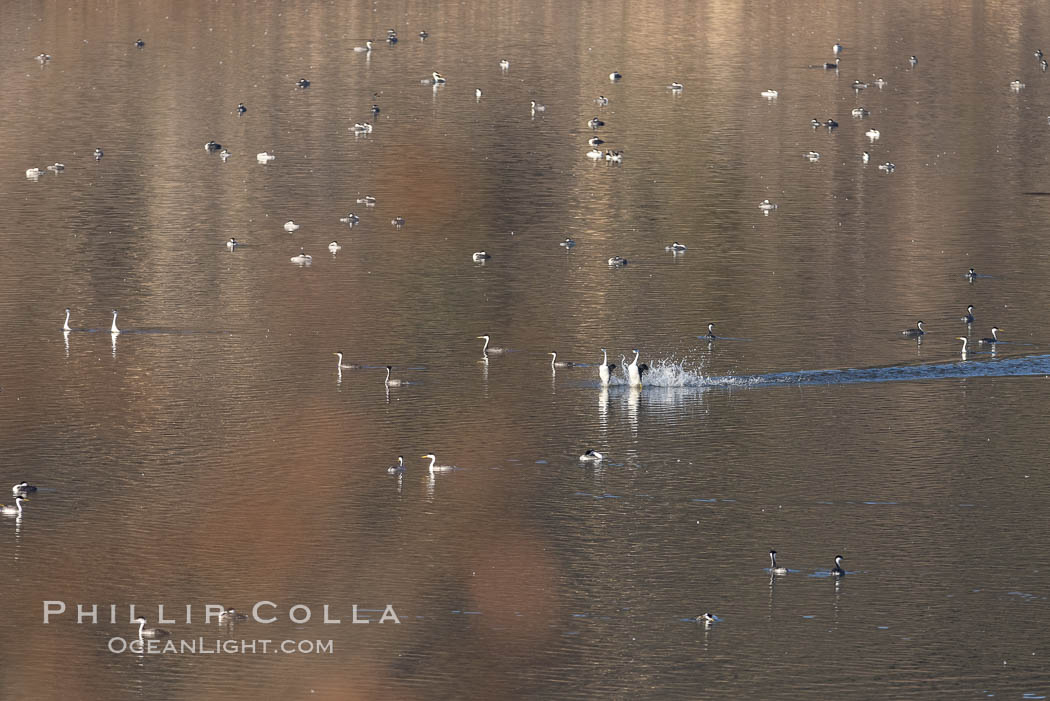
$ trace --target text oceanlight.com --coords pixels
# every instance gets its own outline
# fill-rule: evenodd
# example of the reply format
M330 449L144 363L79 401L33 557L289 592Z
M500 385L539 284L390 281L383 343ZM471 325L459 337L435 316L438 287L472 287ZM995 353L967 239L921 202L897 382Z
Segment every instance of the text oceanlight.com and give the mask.
M108 650L114 654L130 653L139 655L146 654L302 654L330 655L334 653L334 644L332 640L284 640L278 641L266 639L246 640L211 640L202 638L188 639L149 640L114 637L108 640Z

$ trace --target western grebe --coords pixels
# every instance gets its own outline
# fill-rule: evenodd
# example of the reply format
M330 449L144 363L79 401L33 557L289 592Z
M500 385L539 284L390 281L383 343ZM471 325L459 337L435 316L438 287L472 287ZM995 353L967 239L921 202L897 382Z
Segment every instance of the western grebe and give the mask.
M372 50L373 42L371 39L365 41L365 46L356 46L353 50L360 53L366 52L370 52Z
M810 123L812 128L816 129L823 125L822 124L821 120L817 119L818 118L813 118Z
M418 35L420 39L425 41L429 36L428 32L424 30L418 33Z
M67 331L67 332L72 330L68 323L70 318L70 309L66 307L65 312L65 320L63 326L63 331Z
M835 567L831 571L831 575L835 577L843 577L846 575L846 571L841 567L841 563L844 558L840 555L835 555Z
M997 338L997 334L1000 329L997 327L992 327L991 332L993 337L989 338L983 338L978 341L982 344L994 344L1002 342Z
M533 100L530 104L531 104L531 110L534 112L539 112L546 111L546 105L540 104Z
M368 133L372 133L373 129L373 125L369 122L362 123L355 123L350 129L354 132L360 134Z
M1044 55L1041 49L1037 49L1033 54L1037 59L1041 59L1045 56Z
M717 618L708 612L703 613L695 618L696 622L701 622L709 625L717 621Z
M448 465L436 465L436 456L433 454L427 454L420 456L425 459L429 459L430 463L428 469L430 473L441 471L449 471L454 469L454 466Z
M342 362L343 356L343 352L336 352L333 354L337 355L337 367L341 369L361 369L362 366L358 364L345 364Z
M397 465L394 465L387 468L387 472L390 474L395 474L405 471L404 460L403 456L398 456L397 461Z
M359 222L359 218L355 213L350 213L344 217L340 217L340 222L352 225Z
M871 113L863 107L857 107L852 109L851 114L853 117L857 117L862 118L867 116Z
M837 122L833 119L828 118L823 125L829 129L834 129L839 126Z
M865 151L863 152L862 153L862 161L865 165L869 162L870 158L870 153L866 151Z
M879 165L878 169L885 172L890 173L895 171L895 164L891 162L887 162Z
M766 211L771 211L777 209L778 205L774 203L767 199L766 199L759 203L759 209Z
M778 567L776 561L776 556L777 552L774 550L769 550L769 555L771 560L770 573L776 575L784 575L788 574L788 569L784 567Z
M592 449L588 449L579 457L579 461L588 462L598 462L602 461L604 457L603 454Z
M388 34L386 40L390 44L396 44L399 40L396 32L392 30L388 30Z
M502 70L506 70L510 68L510 64L509 60L503 59L502 58L499 62L499 66Z
M888 83L883 78L878 78L872 83L876 86L881 89Z
M483 351L483 355L496 354L501 354L505 352L504 348L489 346L490 337L487 335L477 336L478 339L484 339Z
M232 155L227 149L223 149L219 154L221 159L225 162Z
M301 265L306 265L312 263L312 256L308 254L305 254L304 249L301 248L300 252L301 253L297 255L290 258L291 262Z
M111 325L111 334L119 334L120 332L116 322L118 313L116 310L113 310L113 315Z
M485 251L479 251L472 254L472 260L475 262L482 262L493 257Z
M222 145L212 140L208 141L204 147L206 151L211 152L218 151L222 149Z
M34 58L43 64L44 63L51 60L52 56L45 53L41 53Z
M390 374L391 376L392 366L388 365L386 368L386 377L384 381L384 384L389 387L397 387L402 385L403 381L399 379L391 379Z
M586 153L587 157L596 160L600 160L604 158L604 152L598 149L591 149Z
M30 485L25 480L12 486L12 494L15 496L23 495L35 492L39 489L36 486Z
M22 515L22 502L29 500L20 495L15 495L14 499L15 501L15 506L0 505L0 513L7 515Z
M842 51L844 47L838 42L837 42L832 46L833 53L837 54L841 52Z
M51 171L57 173L65 170L65 166L63 163L56 162L54 164L46 166L46 170Z
M371 112L374 116L379 114L381 110L379 106L377 104L373 103L370 109ZM378 96L378 92L376 95Z
M761 92L760 95L768 99L772 99L777 98L779 94L777 90L768 89Z
M961 337L956 337L955 336L956 340L961 340L963 343L961 350L961 353L965 356L967 352L967 337Z
M599 146L605 143L605 141L597 136L594 136L588 139L588 145L595 147Z
M972 304L967 307L967 314L960 319L967 324L972 324L975 319L973 312L974 308Z
M908 329L901 332L901 334L907 337L920 337L926 334L923 328L923 321L919 320L916 325L916 328L912 329Z
M676 241L675 241L670 245L665 247L665 251L683 251L687 250L687 246Z
M296 224L294 221L290 220L288 222L284 223L283 227L286 231L291 232L296 231L300 229L300 225Z
M613 256L608 259L608 265L615 267L622 267L628 264L628 260L620 256Z
M397 216L391 219L391 225L396 226L394 227L400 228L404 226L405 222L405 218L401 216Z
M93 155L96 161L100 161L104 155L102 149L97 147L96 148Z
M574 247L577 243L571 238L567 238L558 244L562 247L570 248Z
M246 113L247 109L244 103L239 103L236 109L236 110L238 114L242 114Z
M824 69L829 70L838 70L840 61L840 58L836 58L834 63L825 63L823 66Z
M257 161L264 163L274 160L277 157L273 154L265 151L257 154Z
M668 87L671 91L681 91L684 89L684 85L680 83L676 82L672 82Z
M231 251L235 249L238 244L235 238L231 237L226 243L226 247Z
M229 608L219 614L219 622L231 622L248 620L249 616L246 614L237 612L234 608Z
M336 241L329 242L328 249L329 251L334 254L341 250L342 246Z
M306 88L310 86L310 81L304 78L300 78L297 82L297 87L302 88Z
M638 349L633 349L634 357L632 361L627 367L629 384L633 387L638 387L642 386L640 373L638 363L639 356L640 354Z
M25 171L26 178L33 179L37 179L45 173L41 169L36 167L32 167Z
M1026 87L1022 81L1018 80L1014 80L1009 84L1011 89L1017 91Z
M373 196L367 195L362 197L357 198L356 203L360 204L364 204L367 206L375 206L377 199Z
M714 330L715 323L708 323L708 332L704 337L714 341L717 337L714 333L713 328Z
M918 62L917 56L913 55L909 57L909 61L910 65L914 67Z
M880 134L879 130L873 129L869 129L865 134L872 142L880 138L881 134Z
M812 162L820 159L820 152L810 151L803 153L803 157Z
M481 89L476 87L475 92L475 96L478 100L479 99L481 98L483 94Z
M858 80L854 80L851 86L854 90L858 92L869 87L869 83Z
M609 79L614 82L620 80L623 76L618 72L615 71L609 74Z
M608 366L607 351L605 348L601 348L603 355L602 363L599 367L599 376L602 386L608 386L610 379L610 367Z
M593 129L598 129L606 124L596 116L587 122L589 127Z
M556 368L575 367L576 363L569 361L557 361L557 352L551 352L548 354L552 356L551 363L552 368Z
M607 97L601 95L595 98L595 102L600 106L605 106L609 104L609 101Z
M153 638L166 637L172 635L169 631L157 628L146 628L146 619L140 616L133 621L139 624L139 630L138 634L140 638Z
M972 266L966 274L966 277L971 280L976 279L978 276L973 267Z
M617 151L610 151L606 150L604 156L605 160L613 162L623 162L623 152L619 150Z
M435 71L436 72L432 72L433 80L433 84L443 84L447 82L445 78L439 73Z

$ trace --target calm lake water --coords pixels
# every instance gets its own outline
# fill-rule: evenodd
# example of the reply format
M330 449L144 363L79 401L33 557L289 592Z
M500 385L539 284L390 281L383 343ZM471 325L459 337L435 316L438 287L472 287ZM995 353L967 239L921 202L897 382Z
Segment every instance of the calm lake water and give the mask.
M5 614L0 620L0 698L50 699L811 698L1043 698L1050 693L1046 527L1050 409L1049 80L1033 51L1050 48L1050 4L896 1L876 3L728 2L6 2L0 27L0 199L5 205L0 266L2 489L24 479L37 486L20 517L0 516ZM272 641L254 654L137 654L112 648L138 636L128 605L154 625L164 604L174 642ZM619 366L635 347L652 368L642 389L597 381L602 347ZM276 621L206 622L205 604L251 609ZM592 135L623 155L622 163L587 158ZM331 647L291 654L273 650L283 640ZM76 606L99 605L98 622L77 623ZM68 610L43 624L44 601L64 602ZM57 162L66 169L29 179L23 171ZM921 318L927 332L919 343L900 334ZM458 469L429 475L424 453ZM507 351L481 360L482 334ZM769 549L790 572L770 579ZM202 147L211 139L231 151L227 161ZM599 465L577 460L587 448L606 455ZM549 353L584 366L552 369ZM979 345L995 325L1003 344ZM839 554L848 576L829 575ZM385 365L402 386L384 387ZM386 474L400 454L408 470Z

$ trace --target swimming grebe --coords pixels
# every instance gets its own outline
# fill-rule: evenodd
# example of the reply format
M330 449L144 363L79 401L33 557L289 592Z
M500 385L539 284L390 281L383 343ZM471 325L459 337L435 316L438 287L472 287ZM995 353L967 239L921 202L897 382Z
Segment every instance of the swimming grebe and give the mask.
M116 310L113 310L113 315L111 325L111 334L118 334L121 332L117 326L116 322L118 314Z
M300 252L301 253L297 255L290 258L290 261L296 264L303 265L309 265L312 261L312 256L305 253L303 248L301 248Z
M620 256L614 256L608 259L608 265L615 267L625 267L628 263L627 259Z
M297 82L297 87L302 88L306 88L310 86L310 81L304 78L300 78Z
M610 368L607 363L607 350L604 348L600 348L603 354L603 358L599 368L599 376L602 386L608 386L610 379Z
M531 107L532 112L539 112L546 111L546 106L542 104L538 103L534 100L530 101Z
M851 86L854 90L858 92L869 87L869 83L858 80L854 80Z
M852 109L851 114L854 117L858 117L862 118L867 116L871 113L863 107L857 107Z
M557 352L551 352L548 354L552 356L551 361L551 365L552 369L557 368L575 367L576 363L569 361L557 361Z
M300 225L296 224L294 221L290 220L283 225L284 229L289 232L293 232L300 229Z
M586 153L587 157L596 160L600 160L604 158L604 152L598 149L591 149Z
M642 387L641 376L638 364L638 360L640 354L638 349L633 349L634 357L632 361L627 367L629 385L632 387Z
M784 575L788 574L788 569L784 567L778 567L776 561L776 556L777 552L774 550L769 550L769 555L771 560L770 573L776 575Z
M386 377L384 381L384 384L389 387L396 387L400 386L404 384L402 380L398 379L391 379L390 374L391 376L392 366L388 365L386 368Z
M671 90L676 92L684 90L684 85L677 82L673 82L667 87Z
M343 352L336 352L333 354L337 355L337 367L341 369L361 369L362 366L358 364L345 364L342 362L343 356Z
M70 309L66 307L65 312L65 320L63 326L63 331L67 331L67 332L72 330L68 323L70 318Z
M273 154L268 152L261 152L257 154L257 161L264 163L274 160L277 157Z
M394 474L405 471L404 461L403 456L399 455L397 459L397 465L389 466L386 471L390 474Z
M132 621L139 624L139 629L138 634L140 638L153 638L166 637L172 635L169 631L157 628L146 628L145 625L147 621L145 618L140 616Z
M454 469L454 466L448 465L436 465L436 456L433 454L427 454L420 456L425 459L429 459L430 463L428 470L432 473L442 471L449 471Z
M601 95L595 98L595 102L600 106L605 106L609 104L609 101L607 97Z
M579 461L588 462L598 462L602 461L604 457L602 453L599 452L592 449L588 449L579 457Z
M391 221L391 225L395 226L395 227L399 228L403 227L405 223L405 219L401 216L395 216Z
M502 58L499 62L499 66L501 70L505 70L509 69L510 65L510 64L509 60L503 59Z
M20 495L15 495L14 499L15 501L15 506L0 505L0 513L7 515L17 515L21 516L23 511L22 506L22 501L27 501L29 500Z
M231 238L226 242L226 246L231 252L235 249L238 244L235 238Z
M609 79L614 82L620 80L623 76L618 72L615 71L609 74Z
M94 151L94 157L96 161L100 161L104 155L102 149L97 147Z
M919 320L916 325L916 328L912 329L908 329L901 332L901 334L907 337L920 337L925 334L923 327L923 321Z
M835 555L835 567L831 571L831 575L835 577L843 577L846 575L846 571L841 567L841 563L844 558L840 555Z
M570 248L575 246L576 242L571 238L566 238L565 240L559 243L559 246Z
M961 337L956 337L955 336L956 340L961 340L963 343L961 350L961 353L965 356L967 353L967 337Z
M340 222L352 225L359 222L359 218L355 213L350 213L345 216L340 218Z
M675 241L670 245L665 247L665 251L683 251L687 250L687 246L676 241Z
M712 340L719 338L714 334L713 330L715 325L713 322L708 324L708 333L703 337Z
M218 620L225 623L248 620L248 615L246 614L237 612L234 608L229 608L219 614Z
M971 324L974 322L975 318L973 314L974 306L970 304L967 308L967 314L960 319L967 324Z
M505 352L504 348L489 346L490 338L487 334L476 338L484 340L483 351L483 355L496 354L501 354Z
M704 612L704 613L698 616L693 620L704 623L706 625L710 625L718 620L717 618L708 612Z
M838 42L837 42L832 46L833 53L837 54L841 52L842 51L844 47Z
M15 496L31 493L38 491L38 487L29 484L25 480L12 486L12 494Z
M211 140L205 144L204 147L206 151L212 152L221 150L222 148L221 144L218 143L213 140Z
M484 251L473 252L472 259L475 262L483 262L486 260L491 259L491 255Z
M439 73L435 71L436 72L432 72L433 80L434 84L443 84L447 82L445 78Z
M225 148L219 153L220 157L224 162L229 158L230 158L232 154L226 149Z
M54 164L46 166L46 170L57 173L65 170L65 165L62 163L56 162Z
M244 103L239 103L236 109L236 110L238 114L242 114L246 113L247 109Z
M772 203L770 200L766 199L759 203L759 209L766 211L771 211L777 209L779 205Z
M375 206L377 201L376 197L369 195L357 198L356 202L359 204L364 204L367 206Z
M761 92L760 95L768 99L772 99L777 98L779 94L777 90L768 89Z
M596 116L587 122L588 126L594 129L604 126L605 123Z
M982 344L994 344L1002 342L997 338L997 334L1000 329L997 327L992 327L991 332L993 337L989 338L983 338L978 341Z
M336 241L332 241L328 246L329 251L334 254L341 250L342 246Z
M356 52L369 52L372 50L373 42L371 39L365 42L365 46L357 46L352 49Z

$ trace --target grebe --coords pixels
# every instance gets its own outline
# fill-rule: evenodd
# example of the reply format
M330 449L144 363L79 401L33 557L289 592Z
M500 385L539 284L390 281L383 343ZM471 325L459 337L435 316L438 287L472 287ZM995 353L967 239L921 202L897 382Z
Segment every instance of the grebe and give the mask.
M770 211L774 210L778 208L778 206L767 199L764 199L758 206L760 210L766 211Z
M390 45L398 43L398 37L396 31L392 29L387 29L387 36L386 40Z
M609 104L609 101L607 97L601 95L595 98L595 103L601 106L605 106Z
M665 251L673 251L678 252L687 250L687 246L676 241L675 240L672 244L665 247Z
M715 323L708 323L708 333L702 337L712 340L719 338L714 334L713 328L714 330Z
M640 354L638 349L633 349L634 357L632 361L627 367L629 383L631 387L642 387L641 376L638 364L638 360Z
M677 82L673 82L667 87L671 90L676 92L684 90L684 85Z
M829 129L834 129L838 127L838 123L834 120L829 118L823 125Z
M994 344L1002 342L997 338L997 334L1000 329L997 327L992 327L991 332L993 337L989 338L983 338L979 340L979 343L984 344Z
M615 72L610 73L609 76L610 81L614 82L619 80L623 77L622 76L619 72L613 71Z
M63 326L63 331L67 332L72 330L68 323L70 318L70 309L66 307L65 312L65 320Z
M967 337L961 337L956 337L955 336L956 340L961 340L963 343L962 347L960 350L964 357L967 353Z
M846 576L846 571L841 567L841 563L844 558L840 555L835 555L835 567L831 571L831 575L835 577L842 577Z
M373 196L367 195L362 197L357 198L356 203L360 204L364 204L367 206L375 206L377 199Z
M100 161L104 155L102 149L97 147L94 151L94 157L96 161Z
M328 249L329 251L334 254L341 250L342 246L336 241L329 242Z
M1018 91L1026 87L1022 81L1018 80L1014 80L1009 84L1011 89L1015 91Z
M967 307L967 314L960 319L967 324L972 324L975 319L973 312L974 308L972 304Z
M879 88L882 89L887 83L888 82L881 78L877 78L873 83L875 85Z
M428 32L424 30L420 31L418 35L420 39L425 41L429 36Z
M237 612L234 608L229 608L219 614L218 618L219 622L231 622L248 620L248 615L246 614Z
M398 379L391 379L390 375L392 370L392 366L388 365L386 368L386 377L383 383L388 387L396 387L401 386L404 384L402 380Z
M612 162L623 162L623 151L610 151L606 150L604 156L605 160Z
M839 66L840 58L836 58L834 63L825 63L822 67L826 70L838 70Z
M25 171L26 178L33 179L35 180L45 173L39 167L32 167Z
M289 232L293 232L299 230L301 226L290 220L283 224L284 229Z
M599 149L591 149L586 153L587 157L596 160L600 160L604 158L604 152Z
M589 127L593 129L597 129L600 127L604 126L605 123L596 116L587 122Z
M15 501L15 506L0 505L0 513L7 515L16 515L21 516L23 511L22 506L22 501L27 501L29 500L20 495L15 495L14 499Z
M232 154L226 149L224 148L220 153L219 155L223 162L224 162L229 158L230 158Z
M420 456L425 459L429 459L430 463L428 470L432 473L442 471L449 471L454 469L454 466L448 465L436 465L436 456L433 454L427 454Z
M548 354L552 356L551 361L551 365L552 369L557 368L575 367L576 363L569 361L557 361L557 352L551 352Z
M43 64L44 63L51 60L52 56L45 53L41 53L34 58Z
M144 40L138 39L134 42L134 45L138 48L142 48L146 45L145 44Z
M303 248L301 248L300 252L301 253L297 255L290 258L290 261L296 264L303 265L309 265L312 261L312 256L305 253Z
M810 123L812 128L815 129L819 128L823 123L817 118L813 118Z
M857 117L862 118L871 115L869 111L862 107L857 107L852 109L851 114L853 117Z
M570 248L574 247L577 243L571 238L567 238L558 244L562 247Z
M504 348L489 346L490 338L488 335L483 335L476 338L484 340L483 351L483 355L496 354L501 354L505 352Z
M768 89L761 92L760 95L768 99L772 99L777 98L779 94L777 90Z
M438 72L434 71L433 73L432 71L433 81L434 84L443 84L447 82L445 78Z
M478 100L479 99L481 98L483 94L481 89L476 87L475 92L475 96Z
M599 376L601 384L603 387L608 385L610 380L610 368L608 364L607 351L605 348L600 348L603 354L603 358L599 368Z
M277 157L273 154L268 152L261 152L257 154L257 161L264 163L274 160Z
M333 354L337 355L337 367L341 369L361 369L362 366L358 364L345 364L342 362L343 356L343 352L336 352Z
M370 109L371 112L374 116L379 114L381 111L380 107L376 104L373 103Z
M917 56L913 55L909 57L909 61L910 65L914 67L918 62Z
M204 145L205 150L209 152L220 151L222 148L221 144L218 143L213 140L211 140Z
M491 255L484 251L473 252L472 259L475 262L483 262L486 260L491 259Z
M116 322L118 314L116 310L113 310L113 315L111 325L111 334L118 334L121 332L117 326Z
M837 42L833 45L832 49L833 53L837 54L841 52L842 51L844 47L838 42Z
M56 162L54 164L46 166L46 170L57 173L65 170L65 165L62 163Z
M236 110L238 114L242 114L246 113L247 109L244 103L239 103L236 109Z
M310 86L310 81L304 78L300 78L297 82L297 87L302 88L306 88Z
M166 630L157 628L145 628L146 618L140 616L132 621L139 624L139 630L138 634L140 638L157 638L171 636L170 632Z
M499 67L504 71L509 69L510 65L510 64L509 60L503 59L502 58L499 62Z
M872 142L880 138L881 134L880 134L879 130L873 129L869 129L865 134Z
M788 569L784 567L778 567L776 561L776 555L778 553L774 550L770 550L769 555L771 560L770 573L776 575L784 575L788 574Z
M704 623L705 625L709 625L717 621L717 618L708 612L704 612L704 613L698 616L693 620Z
M625 267L628 263L627 259L620 256L613 256L607 260L609 266L616 267Z
M365 41L365 46L356 46L353 50L360 53L369 52L372 50L373 40L370 39Z
M973 267L972 266L966 274L966 277L971 280L975 279L979 276L978 275Z
M359 222L359 218L355 213L350 213L344 217L340 217L340 222L352 225Z
M538 103L534 100L530 101L531 107L532 112L541 112L546 111L546 106L542 104Z
M12 494L15 496L24 495L35 492L39 489L36 486L30 485L25 481L23 481L12 486Z
M820 156L820 152L811 151L803 153L803 157L812 162L819 160Z
M373 129L373 125L369 122L362 123L356 123L350 128L354 133L363 134L368 133L372 133Z
M858 92L869 87L868 83L858 80L854 80L851 86L854 90Z
M919 337L924 336L925 332L923 328L923 321L919 320L916 325L916 328L912 329L908 329L901 332L901 334L907 337Z
M895 171L895 164L891 162L887 162L879 165L878 169L885 172L890 173Z
M231 238L226 242L226 246L231 252L235 249L238 244L235 238Z
M404 460L403 456L399 455L397 459L397 465L394 465L387 468L387 473L392 474L396 474L405 471Z
M866 151L864 151L861 156L863 164L867 164L869 162L870 158L870 153Z
M400 228L404 226L405 222L404 217L400 216L395 216L391 221L391 225L396 226L394 227Z
M604 457L603 454L592 449L588 449L579 457L579 461L588 462L598 462L602 461Z

